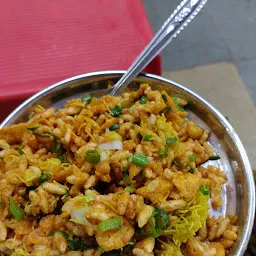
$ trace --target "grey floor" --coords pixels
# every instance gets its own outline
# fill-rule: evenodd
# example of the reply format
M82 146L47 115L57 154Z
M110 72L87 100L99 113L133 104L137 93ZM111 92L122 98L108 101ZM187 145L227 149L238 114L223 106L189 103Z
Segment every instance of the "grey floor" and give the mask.
M195 19L162 53L162 61L163 71L194 67L194 66L226 61L234 63L238 69L243 80L249 91L249 93L256 105L256 0L209 0L201 13ZM181 0L143 0L144 6L152 26L154 33L158 30L180 1Z

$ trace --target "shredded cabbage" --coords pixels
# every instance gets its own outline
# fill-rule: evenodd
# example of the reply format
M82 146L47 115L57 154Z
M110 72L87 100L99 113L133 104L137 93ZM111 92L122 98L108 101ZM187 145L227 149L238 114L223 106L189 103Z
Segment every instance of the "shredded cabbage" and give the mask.
M194 236L197 231L201 228L205 226L206 220L208 215L209 205L208 206L209 195L203 195L202 193L198 192L196 199L190 202L182 209L176 210L172 216L171 226L166 230L163 233L166 237L173 240L175 244L179 246L186 241Z
M183 254L181 252L180 247L176 246L169 238L166 243L165 241L158 240L161 244L161 249L156 250L156 255L159 256L183 256Z

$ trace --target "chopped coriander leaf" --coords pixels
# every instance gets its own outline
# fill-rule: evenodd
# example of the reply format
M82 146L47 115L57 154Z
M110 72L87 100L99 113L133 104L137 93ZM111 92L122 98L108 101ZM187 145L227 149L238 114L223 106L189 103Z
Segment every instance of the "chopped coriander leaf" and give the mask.
M193 175L196 169L194 168L190 168L188 172L192 173Z
M90 104L92 100L92 96L89 94L87 93L83 95L81 99L81 101L87 104Z
M86 160L90 163L91 163L95 164L100 162L100 155L98 151L96 150L88 150L86 153Z
M66 155L64 154L60 154L62 155L58 155L57 157L60 161L61 160L62 163L66 163L67 161Z
M189 161L192 162L196 162L196 156L192 154L188 156Z
M123 101L121 104L121 107L124 108L130 108L134 103L134 101L130 100L125 100L127 101Z
M210 156L209 159L210 160L219 160L220 158L220 156L216 155L212 155L214 156Z
M178 102L178 98L176 97L172 97L172 99L178 111L184 112L185 110L181 107L179 106Z
M35 124L37 125L34 125L30 127L28 127L28 130L33 131L37 129L37 127L38 129L40 125L39 124Z
M150 141L150 140L152 137L152 135L148 134L147 133L144 137L144 141Z
M11 196L8 197L8 198L10 205L10 211L14 217L17 221L22 220L20 219L24 216L24 212L23 211L14 200L13 200Z
M168 113L171 109L171 107L170 106L166 106L166 107L162 109L159 113L160 115L164 114L164 115Z
M52 236L56 233L58 232L66 239L68 239L68 235L69 236L65 231L59 230L53 230L49 232L48 236Z
M209 195L210 193L210 189L208 185L201 185L199 189L200 192L204 195Z
M130 155L129 160L130 162L138 166L144 167L148 165L148 160L147 156L145 156L141 154L135 154L131 156Z
M73 238L73 240L68 239L67 241L68 245L68 249L71 251L80 251L82 252L86 250L87 248L86 244L82 243L84 242L78 238Z
M147 97L143 96L141 96L140 99L140 104L145 104L149 101Z
M125 189L125 191L129 192L130 193L134 193L135 192L135 188L133 188L129 186L128 185Z
M119 117L122 113L122 107L118 105L116 105L116 106L110 109L111 115L114 117Z
M167 102L167 98L165 94L162 94L162 99L163 97L164 102Z
M158 153L159 157L163 158L167 157L168 153L168 149L166 147L164 150L160 150Z
M109 127L110 132L111 131L114 131L118 129L119 129L120 125L119 127L119 124L113 124L113 125Z
M168 145L172 143L177 141L178 139L174 137L170 138L167 138L166 143Z
M40 185L45 182L49 180L50 178L51 180L51 173L44 173L40 176L39 181L39 185Z
M19 154L19 155L23 155L24 154L23 149L19 147L17 150Z

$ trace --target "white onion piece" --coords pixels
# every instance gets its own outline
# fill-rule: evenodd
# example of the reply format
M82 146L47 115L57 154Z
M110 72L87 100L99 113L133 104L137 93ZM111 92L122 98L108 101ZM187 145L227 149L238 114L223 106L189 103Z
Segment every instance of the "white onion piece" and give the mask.
M148 157L148 161L151 161L155 158L148 156L147 159Z
M153 114L151 114L149 118L149 123L153 125L154 123L155 125L156 120L156 116Z
M99 151L110 150L121 150L123 149L123 145L122 141L118 140L114 140L116 141L106 142L108 143L99 144L97 148L98 148Z
M81 208L75 209L72 211L71 212L71 221L74 221L76 223L85 225L93 228L93 225L90 223L89 222L85 216L85 214L91 210L91 208L87 207L83 207Z
M42 250L46 248L46 246L44 245L34 245L34 249L38 250Z
M105 131L105 133L111 132L110 131L108 127Z

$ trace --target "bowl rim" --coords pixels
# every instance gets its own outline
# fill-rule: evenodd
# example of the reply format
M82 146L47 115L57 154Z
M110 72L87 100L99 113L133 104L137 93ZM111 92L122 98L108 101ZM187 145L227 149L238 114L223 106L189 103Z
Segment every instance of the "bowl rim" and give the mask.
M254 223L255 209L255 186L253 174L249 160L249 159L242 143L235 130L225 117L214 106L204 99L199 95L193 91L182 85L176 82L162 77L157 75L142 72L136 77L142 77L156 80L170 84L182 90L187 92L200 101L205 105L214 113L217 118L228 131L234 143L237 147L240 155L245 173L246 179L248 186L249 191L248 196L248 219L245 225L245 230L244 234L242 238L239 242L240 245L237 250L237 255L243 255L247 248L248 243L250 238ZM10 121L14 118L18 116L20 111L25 107L30 104L37 101L40 98L49 93L59 86L72 82L76 80L82 80L86 78L99 76L106 75L122 75L127 71L121 70L109 70L107 71L103 71L91 72L78 75L68 78L49 86L35 94L26 100L8 115L0 125L0 128L7 126Z

